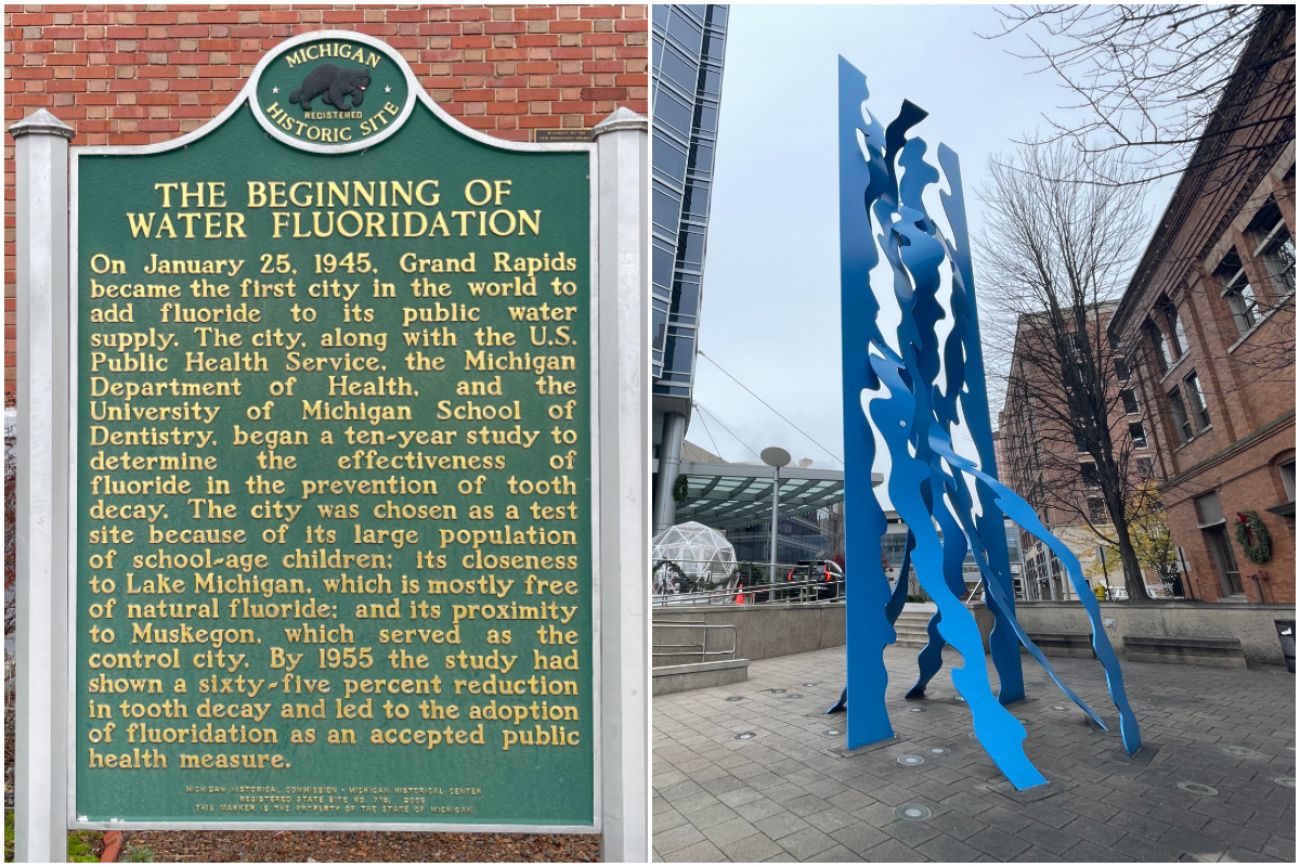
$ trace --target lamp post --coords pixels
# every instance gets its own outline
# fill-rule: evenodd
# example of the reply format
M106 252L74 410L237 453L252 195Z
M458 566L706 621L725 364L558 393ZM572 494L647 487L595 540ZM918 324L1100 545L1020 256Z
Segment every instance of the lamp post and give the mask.
M759 454L764 463L773 467L772 510L771 515L769 553L769 585L775 585L775 578L779 509L780 468L790 464L791 456L786 450L779 447L767 447Z

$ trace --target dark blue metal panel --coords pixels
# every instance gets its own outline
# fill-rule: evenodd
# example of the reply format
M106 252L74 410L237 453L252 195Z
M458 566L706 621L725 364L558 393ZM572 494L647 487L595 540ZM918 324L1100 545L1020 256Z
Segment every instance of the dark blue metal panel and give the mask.
M847 745L854 748L894 737L884 700L888 678L882 650L897 637L885 613L890 587L881 563L886 517L872 490L871 472L875 453L875 436L862 410L861 395L877 385L866 358L867 347L881 338L877 325L878 304L871 288L870 273L878 261L867 204L872 190L887 187L882 151L884 132L866 112L866 79L841 57L839 69L840 91L839 161L842 181L840 206L842 343L846 350L843 365L845 476L846 598L847 684L855 699L847 720Z
M979 463L991 477L997 478L997 471L978 318L960 165L956 153L941 143L936 151L944 177L949 181L949 191L940 191L940 200L952 234L949 246L949 256L955 270L950 305L955 326L949 336L950 379L949 393L958 395L963 417L974 442ZM1019 641L1008 625L1014 618L1014 589L1001 514L987 486L978 486L980 513L975 522L988 560L989 569L982 574L986 584L1000 587L1003 592L987 600L995 621L990 640L990 653L999 676L999 701L1008 704L1025 698ZM944 418L955 423L954 413ZM1004 609L1000 597L1007 600ZM968 387L960 388L963 380Z
M995 763L1018 789L1046 782L1024 753L1025 728L1002 706L1025 696L1019 651L1022 644L1092 721L1104 728L1103 720L1061 681L1015 620L1014 597L1003 522L1005 514L1045 541L1066 566L1093 625L1093 644L1119 712L1126 749L1135 753L1141 742L1115 657L1099 621L1099 610L1073 555L1041 526L1029 505L997 482L959 165L955 153L941 145L937 157L943 172L925 160L926 142L907 133L927 115L907 101L886 129L870 113L865 75L840 58L841 281L846 465L846 553L852 593L848 595L848 684L855 698L849 717L850 748L892 736L884 700L883 647L895 639L892 626L904 599L906 570L892 595L879 560L885 520L868 478L876 450L869 415L891 455L888 495L909 529L908 549L918 580L939 609L927 628L931 639L919 657L920 673L908 696L921 697L929 680L940 670L945 643L960 652L964 664L951 672L953 683L971 710L975 733ZM999 677L1000 695L994 698L978 626L966 604L962 563L969 547L980 570L995 623L989 646ZM895 346L886 341L876 322L879 306L870 282L875 268L878 289L885 283L884 264L901 314ZM925 192L940 181L948 183L940 198L951 238L946 237L926 211ZM960 419L975 440L980 466L957 453L951 439ZM950 314L955 321L941 352L936 325ZM979 515L968 485L973 480Z

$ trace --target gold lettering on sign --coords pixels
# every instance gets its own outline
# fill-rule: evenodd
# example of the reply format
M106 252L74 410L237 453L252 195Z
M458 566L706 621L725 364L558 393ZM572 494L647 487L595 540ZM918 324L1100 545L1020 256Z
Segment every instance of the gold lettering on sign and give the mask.
M589 750L591 687L587 359L590 352L584 241L547 237L563 221L508 178L283 179L268 175L239 181L159 179L143 194L125 191L120 212L96 215L119 226L130 245L85 250L81 292L90 301L81 329L79 640L88 674L80 684L81 766L87 774L186 774L183 794L198 815L472 815L485 792L472 780L447 778L419 786L346 786L330 772L362 755L396 768L435 754L487 752L531 769L538 751ZM378 53L343 43L318 43L285 56L288 67L327 57L377 66ZM290 130L329 112L301 112L272 102L265 113Z

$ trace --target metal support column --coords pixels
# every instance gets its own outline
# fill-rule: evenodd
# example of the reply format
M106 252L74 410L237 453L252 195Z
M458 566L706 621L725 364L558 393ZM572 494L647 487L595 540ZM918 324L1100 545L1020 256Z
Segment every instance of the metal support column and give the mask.
M673 492L679 473L682 447L686 429L686 420L684 415L674 412L666 412L663 417L663 429L661 435L657 474L654 491L654 515L652 533L657 534L675 524L675 509L676 503Z

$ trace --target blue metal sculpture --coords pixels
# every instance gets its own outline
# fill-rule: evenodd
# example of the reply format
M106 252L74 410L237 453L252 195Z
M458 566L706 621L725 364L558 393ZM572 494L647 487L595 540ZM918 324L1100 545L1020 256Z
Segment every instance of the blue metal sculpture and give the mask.
M1109 692L1118 710L1125 749L1132 755L1141 747L1137 723L1126 697L1120 667L1100 622L1100 610L1072 553L1042 526L1030 505L997 481L959 165L955 152L940 144L937 168L925 160L926 142L908 133L927 113L908 101L886 129L869 112L866 76L840 58L841 283L846 469L846 557L855 578L847 607L848 684L837 708L853 693L847 724L850 749L893 737L884 698L887 680L882 649L897 638L893 628L905 597L906 565L892 594L880 562L885 515L869 483L878 432L890 454L889 497L909 531L907 554L919 581L938 609L928 626L929 642L919 655L919 677L906 695L918 699L941 667L943 646L952 645L965 663L951 672L953 683L971 711L975 733L990 757L1017 789L1026 789L1047 782L1024 753L1025 728L1004 705L1025 698L1019 650L1023 646L1058 686L1098 727L1107 728L1101 717L1062 682L1016 620L1003 519L1005 515L1044 542L1063 563L1091 622L1093 648L1105 671ZM984 660L984 645L974 616L964 603L962 564L969 549L979 569L995 625L988 644L1001 687L995 698ZM879 303L874 290L889 281L902 316L892 346L878 326ZM942 180L948 187L938 195L949 238L930 215L924 197L928 188ZM978 463L957 453L953 433L962 424L975 441ZM935 327L946 317L953 323L941 349Z

